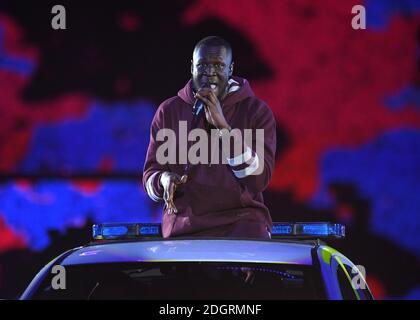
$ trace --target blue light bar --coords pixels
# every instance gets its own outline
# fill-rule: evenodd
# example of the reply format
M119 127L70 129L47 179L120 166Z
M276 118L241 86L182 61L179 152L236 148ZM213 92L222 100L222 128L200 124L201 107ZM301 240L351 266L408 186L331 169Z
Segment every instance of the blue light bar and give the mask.
M104 223L102 224L97 224L93 225L93 238L96 240L104 240L127 239L139 238L152 237L161 237L161 224L139 223Z
M307 222L303 223L273 223L272 232L272 238L323 238L325 237L340 238L345 238L345 229L344 225L325 222ZM161 224L141 223L104 223L93 225L93 238L96 240L137 239L153 237L161 237Z
M306 223L273 223L272 232L272 237L287 237L294 238L302 237L313 238L324 237L345 238L345 226L340 224L336 224L324 222L308 222Z

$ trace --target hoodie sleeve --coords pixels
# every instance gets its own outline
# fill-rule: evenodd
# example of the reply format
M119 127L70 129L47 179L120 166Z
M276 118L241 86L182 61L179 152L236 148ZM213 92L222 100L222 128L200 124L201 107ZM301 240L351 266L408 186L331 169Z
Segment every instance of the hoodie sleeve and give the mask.
M265 190L270 182L275 161L276 143L276 122L271 110L264 104L256 116L253 126L252 141L252 145L249 143L245 145L244 153L227 160L230 167L235 176L244 188L253 194L256 194ZM258 129L262 129L263 131L260 130L258 134Z
M169 171L169 169L164 165L159 164L156 159L156 153L159 146L160 142L156 141L157 132L162 128L164 128L164 116L162 108L162 104L156 112L152 121L150 129L150 139L143 171L142 183L144 189L148 195L152 200L157 202L163 200L163 188L160 184L160 178L161 174L165 171Z

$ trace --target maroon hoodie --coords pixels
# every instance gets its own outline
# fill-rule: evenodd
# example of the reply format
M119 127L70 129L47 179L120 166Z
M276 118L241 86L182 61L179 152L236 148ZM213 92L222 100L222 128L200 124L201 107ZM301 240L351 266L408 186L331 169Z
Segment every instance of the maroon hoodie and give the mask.
M164 237L184 235L219 235L217 231L238 223L243 226L245 223L263 225L267 230L271 231L272 222L269 211L263 201L262 191L266 188L271 178L273 169L276 143L276 123L270 108L262 101L255 96L247 80L237 77L231 77L241 86L235 91L228 94L222 102L224 116L232 128L242 129L264 129L264 161L253 161L256 152L252 150L252 159L236 167L237 163L227 164L201 164L191 165L186 183L177 187L174 199L174 203L179 213L174 214L167 214L164 209L162 221L162 231ZM152 121L150 139L143 174L143 187L153 201L163 201L163 189L159 182L160 176L164 171L171 171L180 175L184 174L185 164L168 164L162 165L157 162L156 151L163 142L155 140L159 129L168 128L174 130L178 140L179 121L187 121L187 131L191 132L192 108L194 100L191 80L179 91L177 96L168 99L160 105ZM244 174L244 169L251 164L265 167L260 175ZM199 123L198 128L208 129L204 119ZM177 144L177 158L179 149Z

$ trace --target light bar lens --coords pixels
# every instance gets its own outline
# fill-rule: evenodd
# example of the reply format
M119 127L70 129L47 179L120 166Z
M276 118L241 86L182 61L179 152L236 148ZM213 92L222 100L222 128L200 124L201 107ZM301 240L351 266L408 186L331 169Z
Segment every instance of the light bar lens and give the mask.
M344 225L338 224L318 222L310 222L306 223L273 223L272 232L272 236L277 237L328 237L345 238L345 229Z
M284 224L274 223L272 227L272 235L292 235L293 231L293 225L291 224Z
M141 226L140 230L140 234L143 235L160 235L160 225L148 225L146 226Z
M119 239L125 239L147 237L157 237L161 236L161 229L160 224L153 224L131 223L123 224L125 223L105 223L103 224L97 224L93 225L93 238L96 240L100 240L104 239L108 240Z

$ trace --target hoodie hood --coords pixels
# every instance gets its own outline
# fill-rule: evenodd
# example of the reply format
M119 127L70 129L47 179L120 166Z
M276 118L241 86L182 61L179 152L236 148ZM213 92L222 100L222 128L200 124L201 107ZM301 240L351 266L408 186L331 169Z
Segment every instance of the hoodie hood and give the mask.
M223 106L231 105L235 104L244 99L255 96L248 81L244 78L241 78L236 76L232 76L231 79L235 80L240 85L240 89L228 94L223 101ZM192 79L190 79L186 85L178 92L178 96L184 101L188 104L193 105L195 100L193 93L192 84Z

